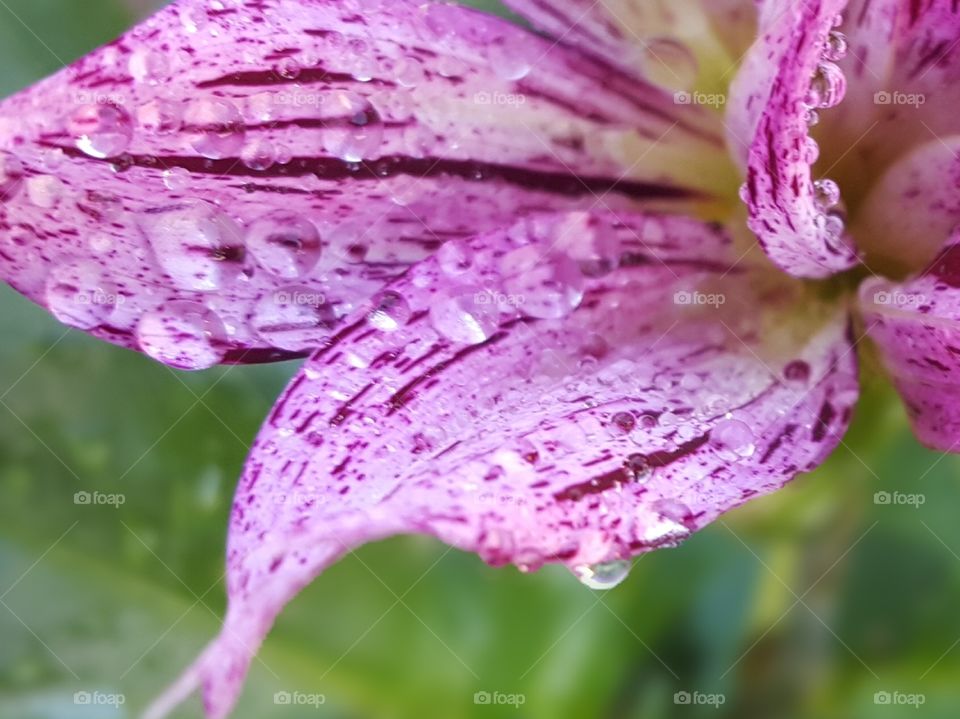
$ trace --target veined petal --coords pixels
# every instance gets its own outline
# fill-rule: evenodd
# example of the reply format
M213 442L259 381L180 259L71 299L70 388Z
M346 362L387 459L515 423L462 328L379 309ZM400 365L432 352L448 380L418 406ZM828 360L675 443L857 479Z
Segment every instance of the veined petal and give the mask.
M845 431L857 393L857 364L844 309L816 306L799 285L737 266L731 240L720 230L691 220L655 215L564 213L541 217L455 245L411 269L325 348L314 355L282 396L256 441L235 498L228 552L229 607L222 634L149 714L154 719L202 684L210 717L224 717L237 699L249 661L285 603L329 564L362 543L396 533L428 533L497 565L511 563L530 570L546 562L562 562L594 587L622 571L631 555L674 545L734 506L778 488L825 459Z
M809 127L820 109L828 110L842 100L845 87L844 75L834 62L839 51L831 45L831 33L836 26L847 0L770 0L762 5L759 35L733 85L728 121L732 147L749 146L742 197L749 211L748 224L771 259L784 270L797 276L819 278L847 269L855 264L858 258L847 233L835 183L827 179L813 180L812 166L818 157L818 145L809 135Z
M259 2L182 0L76 64L0 104L0 276L73 326L187 369L219 362L258 361L304 354L335 333L357 305L447 240L498 226L518 214L545 209L644 204L680 207L711 194L710 171L684 160L719 144L677 113L649 103L642 87L604 84L606 67L489 16L462 7L405 0L362 2L263 0Z
M960 234L955 233L924 273L906 282L897 283L877 278L866 281L860 290L860 301L868 331L880 349L884 363L904 401L915 433L921 442L932 448L955 453L960 445Z

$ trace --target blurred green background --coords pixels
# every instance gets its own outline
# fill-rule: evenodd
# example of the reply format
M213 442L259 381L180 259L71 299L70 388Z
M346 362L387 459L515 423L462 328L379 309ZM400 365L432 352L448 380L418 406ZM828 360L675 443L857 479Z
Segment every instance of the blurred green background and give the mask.
M602 595L589 591L558 567L525 577L512 569L495 570L425 538L401 538L366 547L328 571L287 608L257 661L235 717L249 719L438 717L597 718L723 717L760 718L955 717L960 706L960 537L958 459L921 449L912 438L899 404L878 379L869 383L853 431L827 465L772 497L756 501L674 549L643 557L622 587ZM132 716L187 663L217 630L224 603L222 554L231 493L252 436L296 365L221 369L187 376L64 328L10 290L0 290L0 698L2 719L91 719ZM121 32L150 0L0 0L0 97L15 91ZM127 497L119 509L74 504L74 492L95 490ZM475 705L477 691L524 695L522 707ZM276 691L325 696L321 707L276 705ZM76 704L77 692L124 695L119 708ZM876 503L875 492L917 493L922 507ZM918 696L921 707L882 704L896 693ZM176 716L199 717L196 699ZM710 694L722 694L723 705L697 704Z

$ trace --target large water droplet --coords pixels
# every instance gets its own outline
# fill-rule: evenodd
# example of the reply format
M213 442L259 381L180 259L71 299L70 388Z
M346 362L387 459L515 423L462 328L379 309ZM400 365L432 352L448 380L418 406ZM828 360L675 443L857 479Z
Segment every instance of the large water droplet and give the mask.
M174 300L142 316L138 324L136 336L141 349L152 358L178 369L197 370L209 368L219 363L225 355L227 347L225 327L217 314L202 304L183 300Z
M567 255L579 265L581 273L588 277L601 277L609 273L619 265L621 250L621 243L614 227L607 219L594 213L582 212L571 212L562 217L550 231L550 240L553 250Z
M247 228L246 241L247 247L260 265L276 276L288 279L293 279L305 276L316 266L321 254L321 238L315 225L303 216L288 211L278 210L257 219Z
M688 91L695 85L699 70L697 59L685 44L669 38L655 38L645 43L641 57L641 67L645 78L653 84L673 91Z
M123 298L119 296L116 286L106 280L99 264L86 261L74 261L66 264L56 266L49 274L45 285L45 296L47 307L56 318L65 324L85 330L91 329L106 323L118 304L122 304Z
M846 90L846 79L841 69L835 64L831 62L823 62L818 67L811 81L810 91L807 102L811 107L828 108L836 107L842 100Z
M241 156L241 159L244 165L251 170L260 171L265 171L274 165L276 161L276 154L274 146L269 140L262 138L258 138L244 146Z
M175 192L180 192L184 190L189 186L190 174L186 169L176 167L163 171L163 181L166 188Z
M829 33L826 43L824 53L824 59L832 61L837 61L841 60L846 56L848 49L848 42L846 37L842 32L834 30Z
M722 458L732 460L751 457L756 449L754 433L746 423L735 419L728 419L720 422L711 430L710 441L717 450Z
M148 240L160 265L179 288L200 291L214 291L235 282L243 271L245 250L242 231L233 220L217 207L204 201L191 201L148 211L138 216L138 223Z
M411 88L416 86L423 82L425 75L425 71L422 62L415 57L404 57L397 60L394 66L393 72L398 84L404 87Z
M442 271L449 276L458 277L470 270L473 264L473 254L469 247L461 240L450 240L441 246L437 253L437 260Z
M531 69L531 64L529 56L529 40L511 33L494 39L489 42L486 50L489 63L495 74L503 80L512 81L520 80L528 75Z
M452 295L438 297L429 310L433 326L442 335L451 341L467 344L479 344L490 338L496 331L499 325L499 313L496 306L478 299L484 294L479 290L473 291L466 289Z
M518 308L526 315L542 319L557 319L567 316L578 307L583 297L583 277L576 262L566 254L556 252L538 245L530 245L513 251L504 257L501 264L501 270L504 274L504 287L507 293L515 297Z
M296 352L317 348L330 334L338 319L333 306L322 290L301 285L293 285L281 288L263 297L255 306L252 319L253 328L259 336L275 347Z
M101 159L120 155L129 147L133 133L133 123L128 113L118 106L110 104L90 104L78 108L70 117L68 128L78 149L90 156Z
M243 146L245 135L245 129L241 113L231 101L220 99L204 99L190 103L184 114L184 123L189 133L189 138L192 148L204 157L211 159L221 159L235 156Z
M355 93L344 91L337 91L333 95L327 109L331 114L325 121L324 144L328 152L347 162L358 162L375 157L382 144L383 136L383 122L379 113L367 99Z
M387 332L395 331L407 323L411 316L411 308L403 296L396 292L388 290L379 297L374 308L368 318L370 323L379 330Z
M574 573L585 586L595 590L609 590L619 585L628 577L632 564L627 560L615 560L591 565L580 565L574 568Z

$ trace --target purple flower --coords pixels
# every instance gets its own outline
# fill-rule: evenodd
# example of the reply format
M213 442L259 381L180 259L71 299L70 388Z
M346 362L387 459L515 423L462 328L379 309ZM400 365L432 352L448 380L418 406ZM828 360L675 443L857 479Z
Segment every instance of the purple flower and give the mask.
M960 13L955 0L788 0L657 3L511 0L544 36L458 6L410 0L182 0L76 64L0 104L0 269L5 280L68 324L181 369L309 356L256 439L236 493L227 547L229 607L222 633L149 713L156 718L201 686L209 717L225 717L235 703L252 657L283 606L326 567L359 544L399 533L426 532L495 564L566 563L589 587L610 587L625 576L632 555L674 545L729 510L819 465L842 439L858 396L858 349L875 342L923 443L952 452L960 438L960 237L951 233L960 220Z

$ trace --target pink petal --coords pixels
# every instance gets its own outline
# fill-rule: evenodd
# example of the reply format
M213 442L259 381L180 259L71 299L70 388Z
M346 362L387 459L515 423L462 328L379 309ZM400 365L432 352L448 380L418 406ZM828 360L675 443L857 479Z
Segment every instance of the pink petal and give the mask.
M864 283L860 292L860 301L868 331L881 350L884 363L904 401L915 433L921 442L937 450L956 452L960 441L960 233L956 233L923 274L901 283L875 278Z
M858 259L847 232L835 185L827 178L814 181L811 168L818 155L817 143L808 135L810 118L820 111L827 112L843 98L846 78L832 59L837 54L828 46L830 35L847 1L843 0L821 0L799 3L788 0L769 0L763 4L760 17L760 37L749 52L731 90L731 107L728 117L732 146L748 146L746 182L741 195L749 210L748 224L771 259L786 272L803 277L824 277L853 266Z
M235 499L228 553L229 608L221 636L157 705L152 717L159 717L198 685L203 685L209 717L225 717L236 700L251 658L285 603L337 558L363 543L397 533L425 532L496 565L510 563L533 570L545 562L562 562L592 585L613 581L634 554L675 545L729 509L775 489L821 462L842 437L857 397L857 363L844 313L828 308L813 311L799 283L757 274L738 264L730 239L721 230L677 217L568 213L544 216L452 245L412 269L307 363L279 401L256 441Z
M63 71L0 104L0 276L64 321L123 346L139 348L180 368L200 368L216 362L260 361L304 354L336 332L355 307L448 239L487 230L530 210L641 203L676 207L702 194L691 163L636 164L637 157L648 145L669 156L665 136L677 126L676 118L649 102L643 88L621 81L605 86L607 67L491 17L460 7L405 0L365 2L225 1L216 9L206 0L183 0ZM682 127L674 134L697 153ZM698 142L718 148L717 137Z

